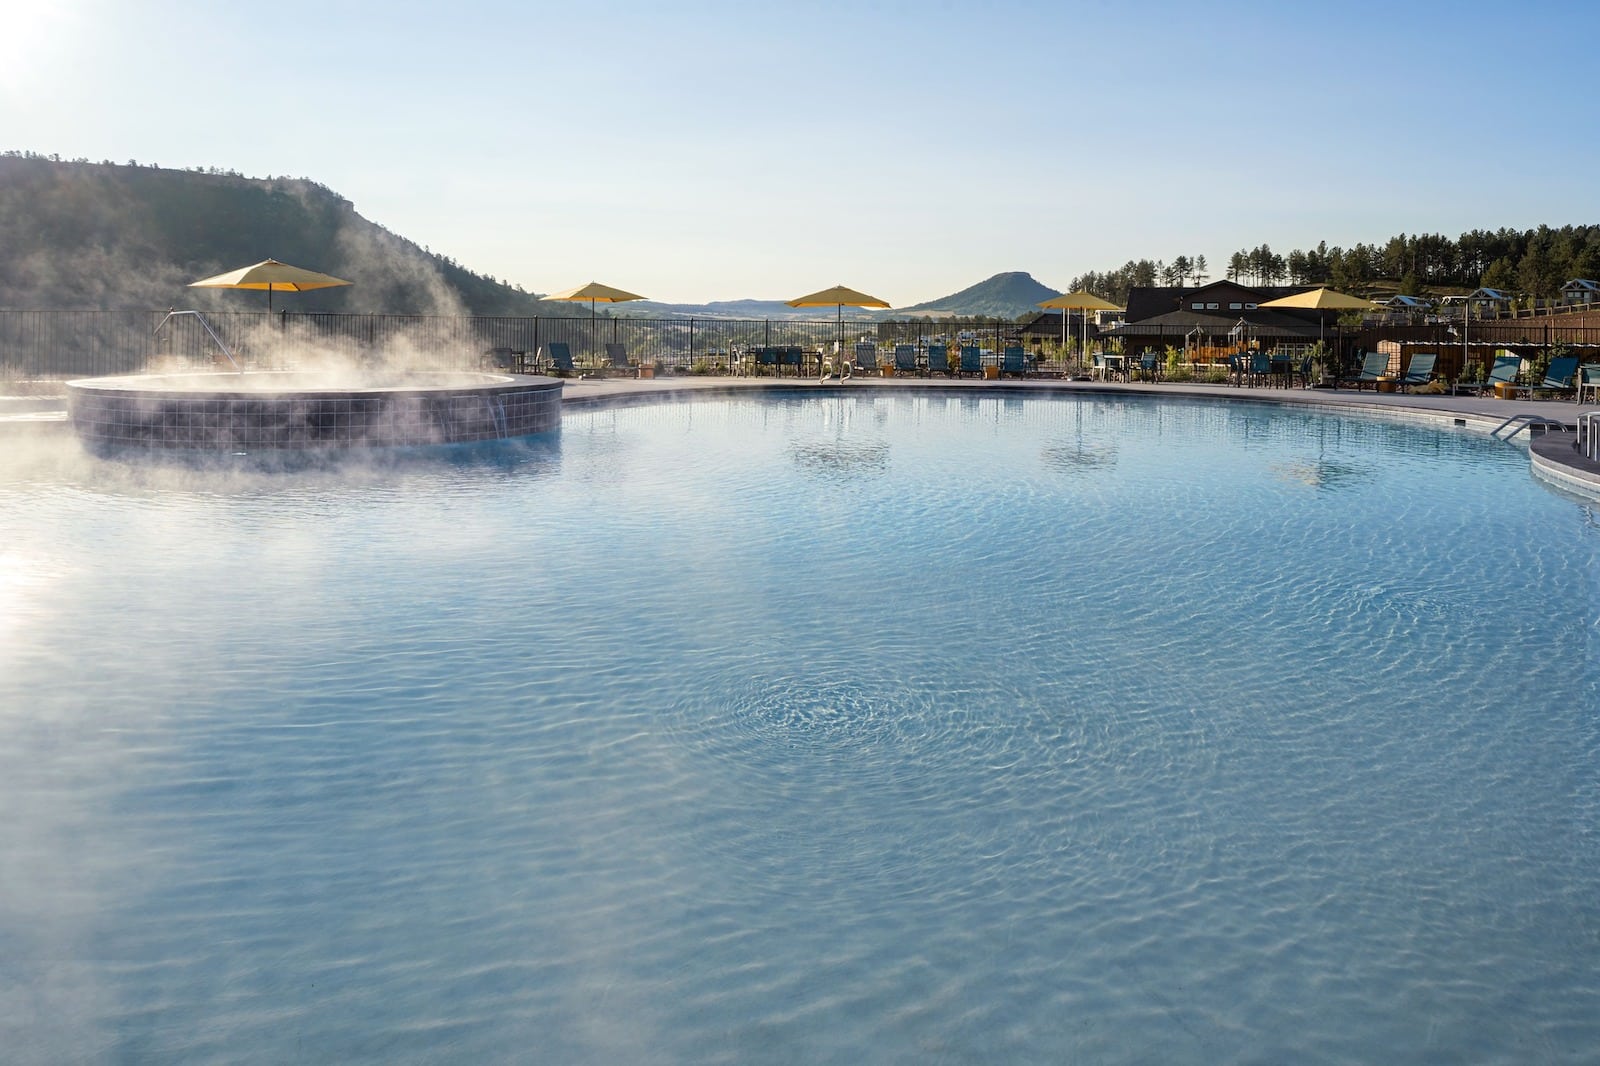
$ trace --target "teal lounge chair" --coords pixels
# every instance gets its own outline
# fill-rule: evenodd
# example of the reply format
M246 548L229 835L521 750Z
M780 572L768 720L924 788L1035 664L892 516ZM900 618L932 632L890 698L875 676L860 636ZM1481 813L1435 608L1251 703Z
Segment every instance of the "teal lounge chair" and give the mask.
M605 368L606 373L616 373L631 374L637 372L636 368L630 364L624 345L619 343L606 343L605 348L607 360Z
M930 376L935 373L950 375L951 371L947 346L943 344L929 344L927 348L927 371Z
M1559 393L1576 392L1577 388L1576 380L1579 362L1578 357L1567 356L1551 360L1544 381L1533 388L1538 391L1550 391Z
M1414 388L1426 384L1432 379L1437 358L1437 353L1414 353L1403 375L1397 380L1397 388Z
M1014 375L1020 378L1027 375L1027 362L1025 350L1020 346L1008 346L1003 349L1000 376Z
M853 372L862 374L879 372L879 368L877 356L877 345L873 343L856 343L854 351Z
M960 350L960 359L958 374L964 376L968 374L981 376L982 372L980 349L976 346L962 346Z
M569 346L566 342L548 342L543 346L545 355L542 361L550 372L560 375L577 374Z
M1384 352L1366 352L1362 369L1352 381L1360 391L1362 386L1370 383L1376 391L1378 381L1383 378L1387 372L1389 356Z
M894 355L896 373L902 375L916 374L919 369L916 358L917 353L915 345L896 345Z
M1486 379L1481 382L1457 382L1452 388L1452 394L1467 391L1475 392L1481 395L1485 392L1493 392L1497 384L1511 384L1515 382L1521 368L1522 360L1520 356L1501 351L1496 356Z

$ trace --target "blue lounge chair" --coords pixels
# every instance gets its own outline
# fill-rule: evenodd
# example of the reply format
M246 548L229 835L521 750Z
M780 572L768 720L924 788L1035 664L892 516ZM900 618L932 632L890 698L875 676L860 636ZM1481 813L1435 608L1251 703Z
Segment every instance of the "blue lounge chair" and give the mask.
M970 374L981 376L982 372L980 349L976 346L962 346L960 350L960 359L958 374L963 376Z
M1000 376L1013 375L1020 377L1025 377L1027 373L1027 362L1025 350L1020 346L1008 346L1003 349Z
M1549 391L1561 393L1577 391L1576 380L1579 362L1578 357L1567 356L1551 360L1544 381L1533 388L1538 391Z
M629 362L625 346L619 343L606 343L605 348L607 360L604 372L611 373L636 374L638 369Z
M877 345L873 343L856 343L854 351L854 359L853 368L854 372L863 374L879 372L877 353Z
M1362 369L1352 381L1360 391L1362 386L1370 383L1376 392L1378 382L1383 379L1387 372L1389 357L1385 352L1366 352Z
M1155 381L1160 379L1162 368L1160 356L1152 351L1144 351L1138 357L1141 378L1147 381Z
M1426 384L1432 379L1437 358L1437 353L1414 353L1404 373L1397 381L1397 388L1415 388Z
M797 377L801 374L804 355L804 349L798 346L787 346L780 349L779 364L780 375L783 367L792 366Z
M542 361L549 371L558 375L577 374L569 346L566 342L548 342L543 346L545 355Z
M1521 357L1502 350L1496 356L1485 381L1479 382L1457 382L1452 388L1452 394L1464 391L1470 391L1480 393L1493 392L1497 384L1514 384L1520 371L1522 362Z
M915 346L907 345L897 345L894 352L895 366L896 373L902 375L914 374L918 372Z
M929 375L936 373L950 375L951 371L947 346L943 344L929 344L927 348L927 361L926 368Z

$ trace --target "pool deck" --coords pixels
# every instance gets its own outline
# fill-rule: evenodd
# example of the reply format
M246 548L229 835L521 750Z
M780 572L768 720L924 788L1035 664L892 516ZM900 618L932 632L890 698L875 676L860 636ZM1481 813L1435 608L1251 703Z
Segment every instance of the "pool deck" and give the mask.
M1364 415L1439 423L1508 436L1523 432L1518 423L1532 423L1538 432L1528 431L1534 470L1567 488L1600 498L1600 464L1582 458L1573 445L1576 420L1581 413L1600 409L1563 400L1520 400L1491 397L1361 392L1352 389L1243 387L1186 383L1131 383L1045 379L1003 380L858 376L843 381L806 378L681 376L642 380L627 378L564 378L563 405L578 408L701 396L814 391L896 394L936 391L1006 395L1057 394L1113 396L1160 396L1295 405ZM64 396L0 396L0 434L66 432L68 428Z

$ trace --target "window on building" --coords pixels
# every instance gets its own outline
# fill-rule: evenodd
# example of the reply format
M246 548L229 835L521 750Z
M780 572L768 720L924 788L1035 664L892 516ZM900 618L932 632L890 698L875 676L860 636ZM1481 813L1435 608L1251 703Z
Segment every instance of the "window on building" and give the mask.
M1230 302L1228 306L1230 311L1234 310L1238 310L1242 309L1242 302Z
M1256 310L1258 305L1255 303L1246 302L1244 306L1246 310Z
M1216 302L1210 302L1205 305L1206 310L1216 310L1220 308L1220 304Z
M1204 303L1200 301L1196 301L1191 303L1191 310L1200 311L1204 310Z

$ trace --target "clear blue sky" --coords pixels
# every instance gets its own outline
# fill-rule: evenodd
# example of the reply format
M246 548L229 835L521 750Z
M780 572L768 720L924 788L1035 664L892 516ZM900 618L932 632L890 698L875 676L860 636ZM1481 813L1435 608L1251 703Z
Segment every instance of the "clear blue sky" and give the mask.
M1083 271L1202 253L1218 277L1231 251L1268 242L1274 249L1380 241L1395 233L1597 222L1593 68L1600 8L1587 0L1421 3L909 2L453 2L200 3L195 0L55 0L6 4L0 23L0 149L313 178L349 198L363 216L481 271L544 293L595 279L670 302L789 297L842 281L900 306L937 297L1004 270L1024 270L1057 289Z

